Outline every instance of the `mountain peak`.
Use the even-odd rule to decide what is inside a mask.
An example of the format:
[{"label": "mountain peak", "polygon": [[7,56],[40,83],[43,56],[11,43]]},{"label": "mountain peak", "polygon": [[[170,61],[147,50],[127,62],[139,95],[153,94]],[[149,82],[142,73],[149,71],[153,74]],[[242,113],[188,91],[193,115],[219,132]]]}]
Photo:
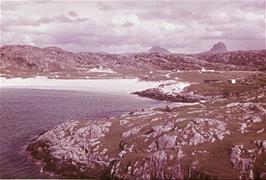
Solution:
[{"label": "mountain peak", "polygon": [[172,53],[166,49],[159,46],[153,46],[152,48],[148,50],[148,53]]},{"label": "mountain peak", "polygon": [[212,46],[212,48],[207,52],[212,53],[214,53],[227,52],[227,48],[225,44],[226,43],[224,43],[220,41],[217,42],[217,43]]}]

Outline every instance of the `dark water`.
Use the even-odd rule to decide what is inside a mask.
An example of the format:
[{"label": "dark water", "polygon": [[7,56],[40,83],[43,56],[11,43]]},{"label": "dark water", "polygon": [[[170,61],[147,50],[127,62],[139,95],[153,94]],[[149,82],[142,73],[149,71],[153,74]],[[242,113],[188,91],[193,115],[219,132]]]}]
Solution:
[{"label": "dark water", "polygon": [[36,165],[24,150],[27,143],[31,141],[38,134],[56,125],[68,120],[75,119],[95,119],[104,117],[117,116],[127,112],[134,111],[146,107],[152,107],[160,102],[136,97],[132,95],[123,95],[97,94],[84,92],[66,91],[41,90],[11,89],[2,89],[0,92],[0,178],[47,178],[48,176],[40,172],[40,166]]}]

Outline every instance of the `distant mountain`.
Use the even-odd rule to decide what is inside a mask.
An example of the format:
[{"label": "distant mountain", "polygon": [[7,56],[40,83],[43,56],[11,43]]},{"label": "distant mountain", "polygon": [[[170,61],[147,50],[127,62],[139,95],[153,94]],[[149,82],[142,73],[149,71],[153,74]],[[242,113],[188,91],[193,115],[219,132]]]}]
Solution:
[{"label": "distant mountain", "polygon": [[225,44],[222,42],[217,42],[217,43],[213,45],[211,49],[204,53],[220,53],[227,52],[227,48]]},{"label": "distant mountain", "polygon": [[152,48],[148,50],[148,53],[171,53],[171,52],[164,48],[157,46],[153,46]]},{"label": "distant mountain", "polygon": [[[136,69],[134,70],[143,69],[148,70],[152,69],[169,70],[193,70],[200,69],[203,67],[218,70],[247,70],[266,69],[266,50],[246,51],[237,51],[214,53],[204,53],[187,55],[183,54],[172,54],[168,51],[162,48],[153,48],[148,52],[161,52],[159,53],[141,53],[119,54],[97,53],[85,52],[75,53],[55,47],[50,47],[42,48],[26,45],[8,45],[0,47],[0,72],[10,73],[15,72],[30,72],[34,73],[39,72],[62,72],[79,71],[101,66],[102,67],[114,69]],[[219,44],[217,48],[221,47]]]}]

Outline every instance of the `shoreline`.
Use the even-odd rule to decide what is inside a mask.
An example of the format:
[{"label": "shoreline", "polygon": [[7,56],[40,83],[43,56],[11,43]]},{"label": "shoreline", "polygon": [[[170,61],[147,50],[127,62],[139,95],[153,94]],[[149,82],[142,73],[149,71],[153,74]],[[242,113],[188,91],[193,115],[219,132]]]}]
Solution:
[{"label": "shoreline", "polygon": [[[170,106],[145,109],[129,113],[119,117],[94,121],[68,121],[49,130],[32,141],[26,149],[34,159],[43,162],[44,172],[53,172],[68,178],[111,178],[126,179],[130,178],[149,179],[155,178],[164,179],[168,177],[183,178],[256,178],[254,177],[265,178],[266,174],[266,168],[261,163],[266,156],[266,137],[265,133],[266,107],[265,99],[266,85],[261,76],[247,78],[244,84],[232,85],[224,81],[218,83],[202,84],[194,84],[183,89],[184,93],[192,92],[207,97],[206,100],[184,106],[172,102]],[[196,90],[199,86],[201,90],[207,89],[208,94]],[[181,91],[173,92],[169,92],[173,97]],[[228,91],[228,96],[223,97],[223,91]],[[210,170],[215,171],[210,174]]]}]

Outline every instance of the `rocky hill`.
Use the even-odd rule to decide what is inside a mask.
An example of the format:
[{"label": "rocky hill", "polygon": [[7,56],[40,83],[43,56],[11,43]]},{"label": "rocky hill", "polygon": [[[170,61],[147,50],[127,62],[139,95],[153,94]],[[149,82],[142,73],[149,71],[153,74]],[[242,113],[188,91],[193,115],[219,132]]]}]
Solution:
[{"label": "rocky hill", "polygon": [[152,48],[148,50],[148,53],[171,53],[171,52],[164,48],[157,46],[153,46]]},{"label": "rocky hill", "polygon": [[201,69],[202,67],[220,70],[255,70],[259,69],[264,70],[266,62],[266,50],[248,51],[241,51],[218,53],[194,54],[190,55],[167,53],[142,53],[120,54],[96,53],[83,52],[79,53],[74,53],[55,47],[40,48],[27,45],[9,45],[0,47],[0,71],[9,72],[11,73],[15,71],[28,72],[43,72],[47,73],[52,72],[63,72],[81,70],[92,68],[100,66],[113,69],[128,69],[126,68],[141,69],[178,70],[194,70]]},{"label": "rocky hill", "polygon": [[24,71],[48,72],[57,71],[62,71],[74,69],[78,66],[78,56],[75,54],[55,47],[41,48],[36,47],[27,45],[18,45],[16,46],[4,46],[0,48],[1,58],[0,65],[1,69],[17,70]]},{"label": "rocky hill", "polygon": [[225,44],[224,43],[219,41],[220,42],[218,42],[212,46],[212,48],[205,53],[220,53],[227,52],[227,48]]}]

